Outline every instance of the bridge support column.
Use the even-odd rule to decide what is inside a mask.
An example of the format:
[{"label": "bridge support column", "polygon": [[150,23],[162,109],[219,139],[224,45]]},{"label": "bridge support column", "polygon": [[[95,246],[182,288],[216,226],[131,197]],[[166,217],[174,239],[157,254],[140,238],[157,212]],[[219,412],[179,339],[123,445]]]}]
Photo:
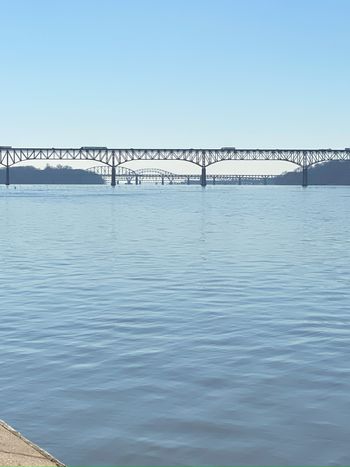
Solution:
[{"label": "bridge support column", "polygon": [[162,176],[161,179],[161,184],[164,185],[164,176]]},{"label": "bridge support column", "polygon": [[302,174],[302,187],[307,187],[308,185],[308,155],[307,151],[303,151],[303,155]]},{"label": "bridge support column", "polygon": [[116,186],[116,173],[115,158],[115,154],[113,150],[112,154],[112,158],[111,173],[111,186],[114,187]]},{"label": "bridge support column", "polygon": [[239,175],[238,180],[238,184],[241,185],[242,183],[241,177]]},{"label": "bridge support column", "polygon": [[206,166],[202,166],[201,177],[201,186],[204,187],[207,185],[206,172]]},{"label": "bridge support column", "polygon": [[308,185],[308,168],[307,166],[303,166],[302,171],[302,187],[307,187]]},{"label": "bridge support column", "polygon": [[116,168],[114,164],[113,164],[111,168],[111,186],[114,187],[116,186]]},{"label": "bridge support column", "polygon": [[216,183],[216,178],[214,175],[212,178],[213,185],[217,184]]},{"label": "bridge support column", "polygon": [[187,185],[190,185],[190,178],[188,175],[187,180]]},{"label": "bridge support column", "polygon": [[139,183],[139,178],[137,174],[135,177],[135,185],[138,185]]},{"label": "bridge support column", "polygon": [[6,186],[9,186],[10,184],[10,169],[8,165],[6,167],[5,182]]}]

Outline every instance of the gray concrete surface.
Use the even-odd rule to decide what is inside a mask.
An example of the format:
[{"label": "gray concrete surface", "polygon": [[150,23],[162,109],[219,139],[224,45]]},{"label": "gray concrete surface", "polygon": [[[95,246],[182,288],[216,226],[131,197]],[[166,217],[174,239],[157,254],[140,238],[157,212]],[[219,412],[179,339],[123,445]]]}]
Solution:
[{"label": "gray concrete surface", "polygon": [[36,466],[65,466],[61,463],[48,453],[25,438],[18,432],[1,420],[0,421],[0,466],[27,466],[31,467]]}]

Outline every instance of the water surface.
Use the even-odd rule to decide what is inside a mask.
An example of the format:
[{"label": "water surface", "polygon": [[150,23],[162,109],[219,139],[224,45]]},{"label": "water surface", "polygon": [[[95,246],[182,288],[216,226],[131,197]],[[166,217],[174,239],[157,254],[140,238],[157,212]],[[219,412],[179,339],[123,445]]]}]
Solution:
[{"label": "water surface", "polygon": [[214,186],[139,186],[105,187],[0,187],[0,254],[0,417],[69,465],[344,465],[350,463],[349,439],[350,379],[349,314],[350,288],[350,190],[340,187]]}]

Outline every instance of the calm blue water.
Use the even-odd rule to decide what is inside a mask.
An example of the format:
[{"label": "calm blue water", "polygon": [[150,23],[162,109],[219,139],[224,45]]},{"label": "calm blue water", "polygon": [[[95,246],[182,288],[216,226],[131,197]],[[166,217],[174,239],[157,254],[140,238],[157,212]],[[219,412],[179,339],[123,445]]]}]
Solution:
[{"label": "calm blue water", "polygon": [[0,187],[0,308],[0,417],[69,465],[342,465],[350,463],[350,304],[350,189],[345,187],[308,187],[238,186],[224,187],[140,186],[107,187]]}]

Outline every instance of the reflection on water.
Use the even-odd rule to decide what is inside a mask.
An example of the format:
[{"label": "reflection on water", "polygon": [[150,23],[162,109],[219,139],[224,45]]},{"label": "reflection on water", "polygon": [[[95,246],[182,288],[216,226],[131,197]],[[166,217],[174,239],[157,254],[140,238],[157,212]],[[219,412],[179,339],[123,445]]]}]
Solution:
[{"label": "reflection on water", "polygon": [[0,188],[1,311],[0,316],[0,416],[69,465],[309,465],[350,464],[348,416],[350,381],[349,359],[350,195],[348,188],[314,187],[216,187],[144,186],[105,187],[35,187]]}]

